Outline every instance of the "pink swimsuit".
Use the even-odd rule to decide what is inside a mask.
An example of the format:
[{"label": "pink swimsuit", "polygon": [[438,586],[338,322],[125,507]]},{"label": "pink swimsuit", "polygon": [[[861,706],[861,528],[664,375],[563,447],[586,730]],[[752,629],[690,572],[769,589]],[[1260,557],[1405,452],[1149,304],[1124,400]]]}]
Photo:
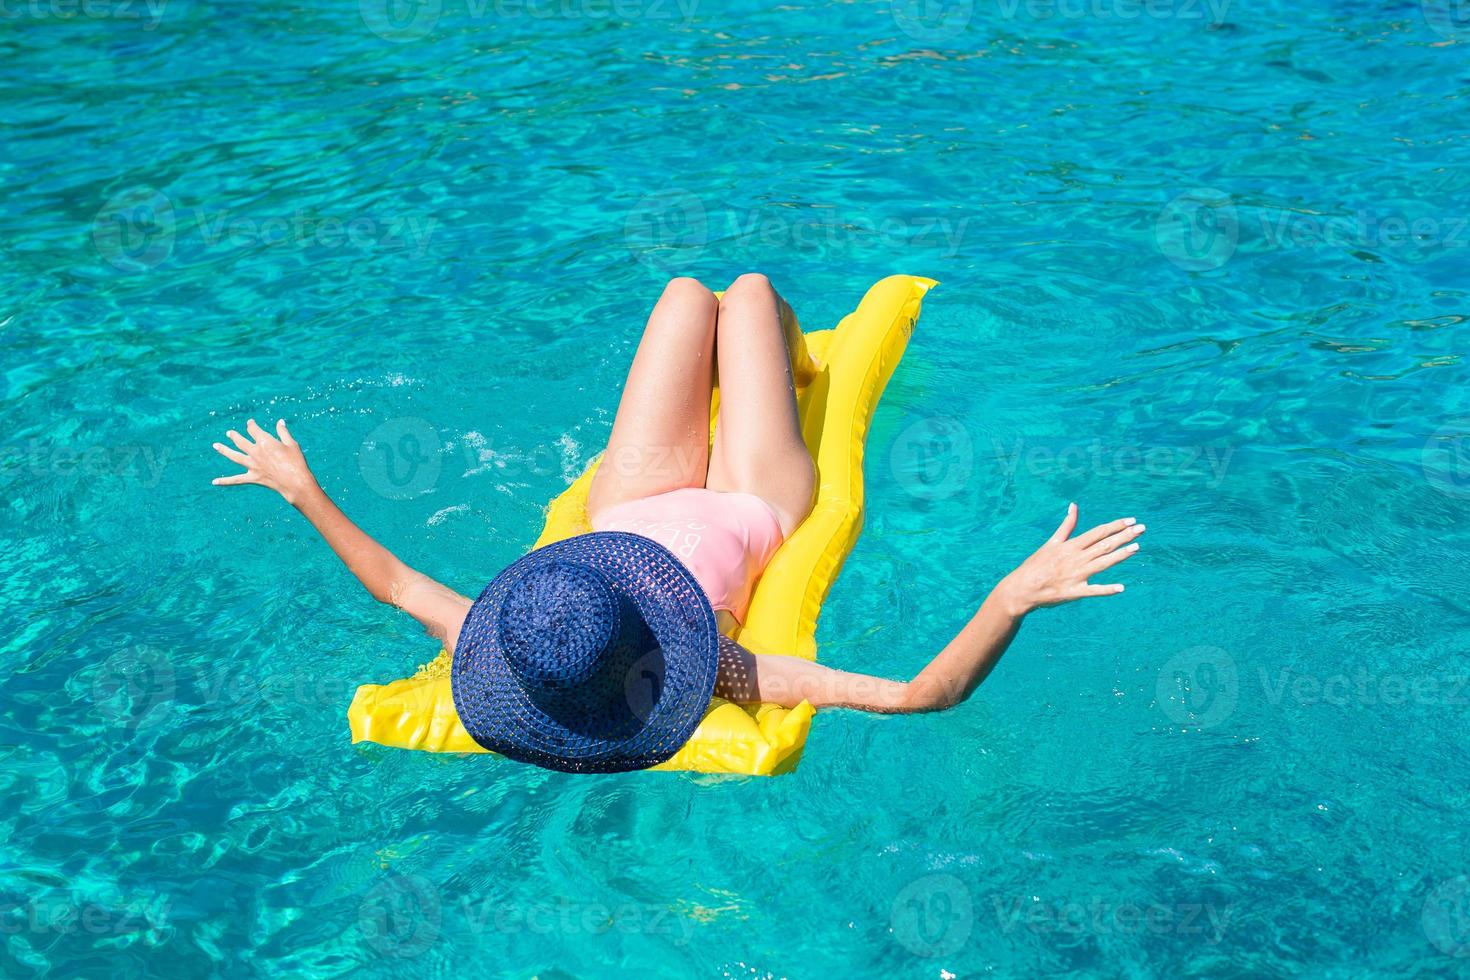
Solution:
[{"label": "pink swimsuit", "polygon": [[647,537],[665,546],[687,566],[716,610],[727,610],[743,624],[754,583],[784,540],[777,515],[763,499],[750,493],[713,491],[705,488],[683,488],[615,505],[602,512],[591,522],[595,531],[624,531]]}]

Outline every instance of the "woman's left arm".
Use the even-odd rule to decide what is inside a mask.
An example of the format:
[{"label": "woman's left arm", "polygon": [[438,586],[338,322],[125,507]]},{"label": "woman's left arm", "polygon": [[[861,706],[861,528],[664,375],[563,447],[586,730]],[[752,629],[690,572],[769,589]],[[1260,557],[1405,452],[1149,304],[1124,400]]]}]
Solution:
[{"label": "woman's left arm", "polygon": [[227,432],[236,449],[214,442],[215,451],[244,468],[242,473],[213,480],[213,484],[225,486],[256,484],[276,491],[312,524],[338,557],[376,600],[407,612],[422,623],[429,634],[453,649],[472,601],[405,564],[355,524],[324,492],[307,464],[302,450],[283,420],[278,421],[274,437],[251,419],[247,425],[248,437],[234,430]]},{"label": "woman's left arm", "polygon": [[1087,579],[1130,557],[1137,549],[1136,538],[1145,528],[1130,517],[1101,525],[1073,538],[1079,512],[1072,503],[1062,524],[1045,544],[997,585],[963,629],[911,681],[903,682],[836,670],[795,657],[755,655],[732,641],[723,643],[717,695],[740,702],[764,701],[792,707],[805,700],[817,707],[844,707],[883,713],[913,713],[943,710],[965,701],[990,673],[1016,635],[1026,615],[1039,608],[1090,597],[1115,595],[1124,591],[1121,584],[1092,585]]}]

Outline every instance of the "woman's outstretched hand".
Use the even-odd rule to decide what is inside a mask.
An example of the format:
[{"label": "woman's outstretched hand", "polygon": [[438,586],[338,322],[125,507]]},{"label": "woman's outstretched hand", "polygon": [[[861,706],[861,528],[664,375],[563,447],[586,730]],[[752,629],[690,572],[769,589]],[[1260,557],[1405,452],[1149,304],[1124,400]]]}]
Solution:
[{"label": "woman's outstretched hand", "polygon": [[756,655],[734,643],[734,656],[723,646],[717,693],[735,700],[772,701],[792,708],[804,700],[816,707],[843,706],[878,712],[907,713],[943,710],[965,701],[990,673],[1020,630],[1024,616],[1035,609],[1093,596],[1115,595],[1124,591],[1121,584],[1089,584],[1089,579],[1131,556],[1137,549],[1136,539],[1146,528],[1130,517],[1101,525],[1073,538],[1078,516],[1076,505],[1070,503],[1066,518],[1046,543],[997,585],[971,619],[916,677],[906,683],[839,671],[795,657]]},{"label": "woman's outstretched hand", "polygon": [[245,468],[245,472],[215,479],[211,483],[222,486],[257,484],[275,490],[294,506],[299,506],[307,494],[317,486],[300,447],[289,431],[284,420],[277,421],[277,436],[273,436],[250,418],[246,427],[249,437],[231,429],[226,434],[239,451],[216,441],[212,447],[223,456]]},{"label": "woman's outstretched hand", "polygon": [[1139,547],[1135,539],[1146,529],[1133,518],[1119,519],[1093,528],[1075,537],[1071,536],[1077,525],[1078,511],[1075,503],[1069,505],[1066,517],[1048,541],[999,584],[996,590],[1013,616],[1019,617],[1037,608],[1056,605],[1088,597],[1114,595],[1125,591],[1122,584],[1089,584],[1090,578],[1131,557]]}]

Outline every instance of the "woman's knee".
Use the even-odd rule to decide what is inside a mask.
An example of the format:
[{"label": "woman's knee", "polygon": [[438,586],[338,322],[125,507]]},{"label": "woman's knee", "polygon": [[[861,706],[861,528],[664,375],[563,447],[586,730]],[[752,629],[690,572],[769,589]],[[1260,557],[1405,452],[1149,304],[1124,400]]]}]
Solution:
[{"label": "woman's knee", "polygon": [[712,340],[718,308],[717,300],[713,293],[693,278],[676,278],[668,282],[647,323],[644,337],[667,338],[673,340],[686,337],[698,341]]},{"label": "woman's knee", "polygon": [[748,273],[740,276],[732,282],[723,295],[721,302],[722,307],[749,302],[757,302],[765,304],[774,304],[776,293],[769,280],[765,275],[757,273]]},{"label": "woman's knee", "polygon": [[675,277],[666,284],[661,299],[675,302],[714,306],[717,301],[712,291],[697,279],[690,277]]}]

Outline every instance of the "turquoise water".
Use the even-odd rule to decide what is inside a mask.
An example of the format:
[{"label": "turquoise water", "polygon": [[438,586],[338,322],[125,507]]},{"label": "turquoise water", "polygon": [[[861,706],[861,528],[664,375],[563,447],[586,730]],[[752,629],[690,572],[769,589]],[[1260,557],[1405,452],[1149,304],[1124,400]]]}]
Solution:
[{"label": "turquoise water", "polygon": [[[1266,975],[1470,974],[1466,753],[1470,419],[1465,20],[1453,5],[1019,1],[753,4],[424,0],[419,5],[37,1],[0,10],[3,366],[0,551],[6,673],[0,706],[0,969],[6,976],[409,975],[588,977],[629,969],[676,976]],[[868,526],[826,608],[818,639],[830,665],[908,676],[1078,500],[1086,521],[1135,514],[1150,527],[1121,597],[1039,613],[973,702],[941,717],[820,716],[797,774],[769,781],[659,774],[577,779],[502,763],[350,745],[343,714],[356,683],[400,677],[435,652],[413,623],[372,603],[291,511],[262,490],[218,490],[212,440],[247,417],[289,417],[325,487],[367,528],[415,565],[470,592],[531,543],[541,507],[602,447],[643,316],[667,275],[695,274],[718,286],[748,269],[768,272],[810,328],[832,325],[883,274],[940,278],[870,439]]]}]

